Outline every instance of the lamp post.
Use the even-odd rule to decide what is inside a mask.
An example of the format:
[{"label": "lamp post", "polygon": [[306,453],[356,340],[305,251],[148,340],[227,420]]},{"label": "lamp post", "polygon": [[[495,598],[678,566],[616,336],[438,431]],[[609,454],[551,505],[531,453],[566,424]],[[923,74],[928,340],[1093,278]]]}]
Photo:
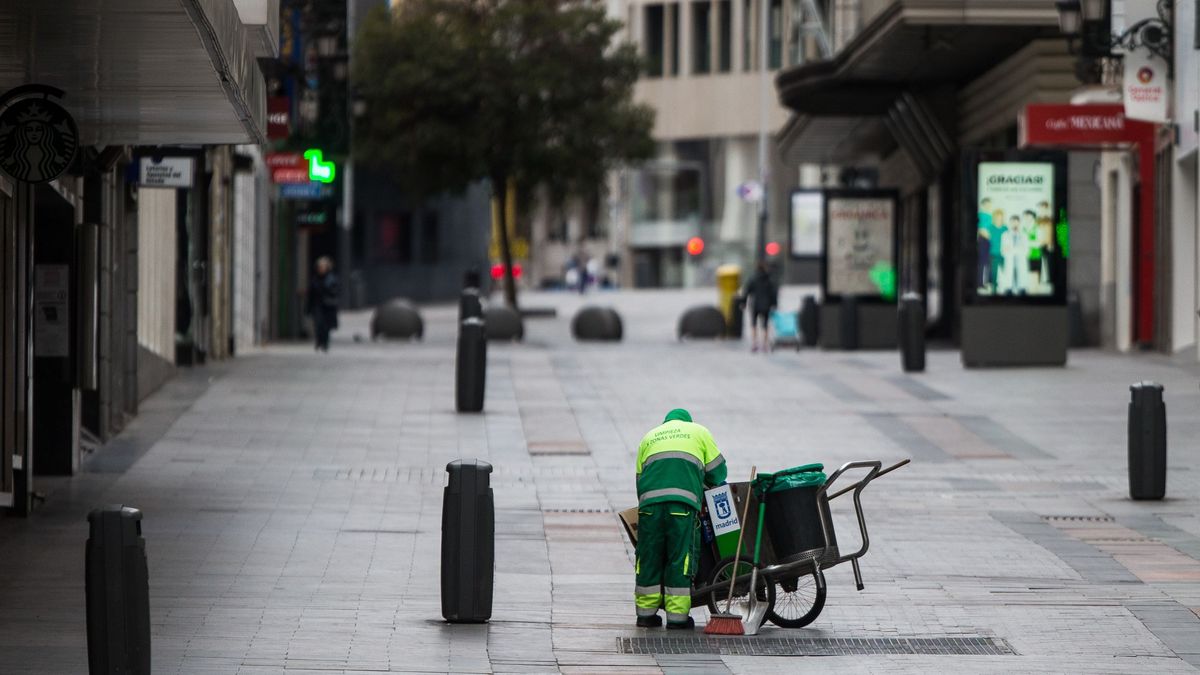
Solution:
[{"label": "lamp post", "polygon": [[1114,58],[1113,49],[1118,48],[1128,51],[1143,48],[1167,62],[1169,76],[1173,73],[1173,51],[1171,24],[1173,16],[1172,0],[1159,0],[1156,4],[1156,17],[1149,17],[1138,21],[1119,34],[1112,34],[1110,0],[1058,0],[1055,4],[1058,12],[1060,29],[1073,47],[1075,38],[1080,38],[1081,67],[1077,69],[1081,80],[1087,81],[1097,70],[1094,61]]}]

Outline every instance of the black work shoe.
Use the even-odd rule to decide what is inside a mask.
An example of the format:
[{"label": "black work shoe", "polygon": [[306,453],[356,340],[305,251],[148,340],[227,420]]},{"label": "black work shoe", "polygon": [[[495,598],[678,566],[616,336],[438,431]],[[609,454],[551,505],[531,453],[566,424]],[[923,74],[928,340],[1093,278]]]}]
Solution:
[{"label": "black work shoe", "polygon": [[668,630],[691,630],[695,628],[695,623],[694,618],[689,616],[685,622],[668,622],[666,626]]},{"label": "black work shoe", "polygon": [[656,614],[655,615],[638,617],[636,621],[637,627],[646,628],[656,628],[662,625],[662,617]]}]

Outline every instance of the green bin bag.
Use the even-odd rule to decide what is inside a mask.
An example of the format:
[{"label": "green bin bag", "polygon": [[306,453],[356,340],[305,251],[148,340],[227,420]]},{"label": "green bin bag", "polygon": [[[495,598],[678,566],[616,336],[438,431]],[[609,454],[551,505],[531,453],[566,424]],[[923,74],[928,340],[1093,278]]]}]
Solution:
[{"label": "green bin bag", "polygon": [[823,471],[823,464],[814,463],[783,470],[773,473],[760,473],[757,478],[755,488],[759,494],[766,492],[774,493],[801,487],[819,487],[825,483],[827,478]]}]

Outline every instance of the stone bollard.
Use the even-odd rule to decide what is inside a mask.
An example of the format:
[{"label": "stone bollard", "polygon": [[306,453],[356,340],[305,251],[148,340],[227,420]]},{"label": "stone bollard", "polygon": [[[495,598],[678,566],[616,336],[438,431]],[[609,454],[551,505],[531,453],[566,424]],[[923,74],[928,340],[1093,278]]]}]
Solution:
[{"label": "stone bollard", "polygon": [[444,490],[441,553],[441,587],[442,615],[450,623],[484,623],[491,617],[494,574],[494,501],[489,476],[493,467],[488,463],[478,459],[451,461],[446,468],[449,475],[448,485]]},{"label": "stone bollard", "polygon": [[132,675],[148,675],[151,671],[151,649],[147,562],[141,528],[142,513],[137,509],[120,505],[113,505],[91,511],[88,516],[89,534],[85,551],[85,586],[89,673],[122,673]]},{"label": "stone bollard", "polygon": [[926,357],[925,334],[925,311],[922,298],[918,293],[910,292],[903,295],[899,304],[898,317],[899,323],[898,332],[902,363],[903,372],[924,372]]},{"label": "stone bollard", "polygon": [[481,318],[472,317],[461,321],[457,344],[456,373],[456,411],[461,412],[483,412],[487,361],[487,340],[485,323]]},{"label": "stone bollard", "polygon": [[1130,493],[1131,498],[1137,500],[1161,500],[1165,496],[1167,465],[1166,413],[1162,386],[1152,382],[1141,382],[1130,386],[1131,396],[1128,416],[1128,466]]}]

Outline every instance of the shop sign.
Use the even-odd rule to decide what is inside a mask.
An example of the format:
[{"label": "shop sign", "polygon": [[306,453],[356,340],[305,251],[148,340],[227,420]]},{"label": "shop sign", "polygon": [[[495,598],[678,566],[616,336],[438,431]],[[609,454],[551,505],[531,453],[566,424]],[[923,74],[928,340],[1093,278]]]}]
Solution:
[{"label": "shop sign", "polygon": [[315,200],[328,198],[333,196],[333,190],[331,187],[317,183],[306,182],[302,184],[280,184],[280,198],[291,200]]},{"label": "shop sign", "polygon": [[267,98],[267,136],[269,140],[278,140],[287,139],[290,135],[290,115],[291,101],[289,97],[283,96],[273,96]]},{"label": "shop sign", "polygon": [[306,184],[310,182],[307,161],[301,153],[291,152],[281,152],[279,153],[268,153],[266,157],[266,163],[271,173],[272,182],[279,185],[298,184]]},{"label": "shop sign", "polygon": [[1128,118],[1160,123],[1169,122],[1168,111],[1167,65],[1164,61],[1151,54],[1141,50],[1129,50],[1123,56],[1123,97],[1125,113]]},{"label": "shop sign", "polygon": [[68,169],[74,160],[79,144],[79,132],[71,115],[61,106],[49,99],[50,95],[62,98],[63,91],[44,85],[27,85],[12,90],[0,98],[0,160],[3,171],[17,181],[29,183],[43,183],[55,179]]},{"label": "shop sign", "polygon": [[1100,147],[1107,145],[1115,146],[1139,142],[1146,137],[1148,131],[1153,131],[1153,124],[1128,118],[1122,105],[1114,104],[1081,105],[1059,104],[1032,104],[1027,106],[1020,119],[1020,146],[1063,146]]},{"label": "shop sign", "polygon": [[188,188],[193,186],[194,160],[189,157],[169,157],[165,158],[141,157],[139,163],[139,184],[144,187],[165,188]]}]

